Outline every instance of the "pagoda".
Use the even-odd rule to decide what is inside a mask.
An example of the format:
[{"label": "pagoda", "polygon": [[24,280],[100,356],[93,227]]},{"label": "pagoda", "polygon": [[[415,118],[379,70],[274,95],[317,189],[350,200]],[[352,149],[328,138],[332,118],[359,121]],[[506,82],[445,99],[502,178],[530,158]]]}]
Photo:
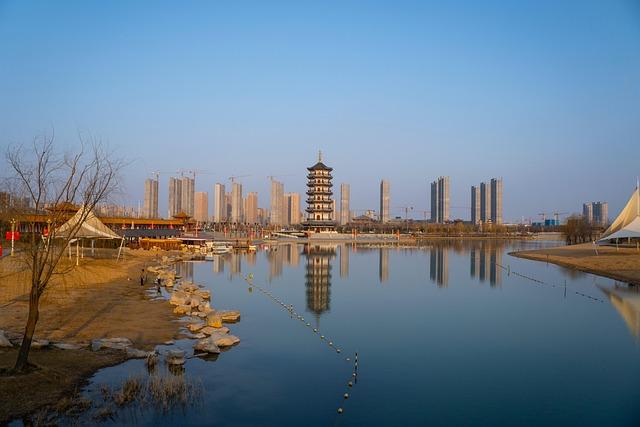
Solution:
[{"label": "pagoda", "polygon": [[307,220],[303,225],[308,231],[315,232],[330,232],[335,231],[336,223],[333,217],[332,182],[332,177],[331,173],[333,169],[325,165],[322,161],[322,153],[319,151],[318,162],[314,165],[307,168],[309,172],[307,176],[308,180],[307,185],[308,189],[306,193],[308,197],[306,201],[307,205],[306,211],[308,215]]}]

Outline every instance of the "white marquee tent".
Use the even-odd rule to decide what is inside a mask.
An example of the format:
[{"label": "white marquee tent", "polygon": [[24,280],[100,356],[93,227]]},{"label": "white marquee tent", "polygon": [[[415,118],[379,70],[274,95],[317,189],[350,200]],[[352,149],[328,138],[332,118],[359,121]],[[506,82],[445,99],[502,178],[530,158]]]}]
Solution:
[{"label": "white marquee tent", "polygon": [[[124,237],[119,235],[109,228],[96,217],[93,211],[86,212],[82,206],[66,223],[55,229],[52,238],[69,238],[76,243],[76,259],[78,256],[78,250],[79,242],[84,239],[90,240],[99,239],[112,239],[124,241]],[[122,247],[122,243],[117,255],[119,260]],[[86,218],[83,222],[82,219],[86,214]]]},{"label": "white marquee tent", "polygon": [[602,238],[597,243],[607,243],[621,239],[640,238],[640,186],[637,186],[634,192],[623,210],[604,233]]}]

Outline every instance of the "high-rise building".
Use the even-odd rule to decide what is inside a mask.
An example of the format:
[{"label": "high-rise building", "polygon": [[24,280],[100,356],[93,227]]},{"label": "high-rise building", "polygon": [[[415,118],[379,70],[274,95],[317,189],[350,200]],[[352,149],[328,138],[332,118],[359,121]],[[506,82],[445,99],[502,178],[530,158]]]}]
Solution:
[{"label": "high-rise building", "polygon": [[444,223],[449,221],[450,213],[450,196],[449,177],[445,176],[437,177],[437,180],[431,183],[431,221],[437,223]]},{"label": "high-rise building", "polygon": [[269,218],[268,210],[264,208],[258,208],[257,211],[257,222],[262,225],[266,225],[268,222],[268,216]]},{"label": "high-rise building", "polygon": [[335,221],[338,217],[338,211],[337,202],[334,198],[334,200],[332,200],[332,218],[334,218],[334,221],[337,223],[337,221]]},{"label": "high-rise building", "polygon": [[471,186],[471,224],[479,224],[481,216],[480,214],[481,210],[480,197],[480,189],[476,186]]},{"label": "high-rise building", "polygon": [[480,219],[483,223],[487,223],[491,221],[491,191],[490,186],[483,182],[480,185]]},{"label": "high-rise building", "polygon": [[589,224],[593,224],[593,202],[583,203],[583,217],[585,221]]},{"label": "high-rise building", "polygon": [[208,192],[194,192],[194,220],[201,222],[209,222],[208,209]]},{"label": "high-rise building", "polygon": [[231,200],[231,222],[236,223],[243,223],[243,214],[242,210],[243,204],[242,188],[242,184],[235,182],[232,183]]},{"label": "high-rise building", "polygon": [[213,220],[218,223],[223,222],[227,219],[226,211],[225,190],[225,185],[220,183],[216,183],[214,187],[214,211]]},{"label": "high-rise building", "polygon": [[503,223],[503,211],[502,207],[503,189],[503,182],[501,178],[499,179],[494,178],[490,180],[491,192],[491,220],[493,224],[498,224],[498,225]]},{"label": "high-rise building", "polygon": [[287,215],[286,202],[284,192],[284,185],[280,182],[272,179],[271,183],[270,206],[270,224],[279,226],[287,224]]},{"label": "high-rise building", "polygon": [[159,218],[158,205],[158,193],[159,187],[157,179],[145,179],[144,207],[143,216],[147,218]]},{"label": "high-rise building", "polygon": [[173,218],[176,215],[181,212],[182,208],[182,181],[178,178],[170,177],[168,186],[169,192],[169,200],[168,215],[169,219]]},{"label": "high-rise building", "polygon": [[306,211],[308,215],[307,220],[304,224],[306,229],[316,232],[329,231],[335,230],[335,218],[333,217],[332,184],[332,177],[331,173],[333,169],[325,165],[322,161],[322,157],[320,152],[318,162],[314,165],[307,168],[308,172],[307,179],[308,177],[307,206]]},{"label": "high-rise building", "polygon": [[245,218],[245,222],[249,224],[254,224],[258,222],[258,192],[249,192],[245,199],[244,214]]},{"label": "high-rise building", "polygon": [[227,221],[231,221],[232,210],[231,193],[225,193],[225,207],[226,217]]},{"label": "high-rise building", "polygon": [[349,184],[342,183],[340,189],[341,189],[340,218],[340,225],[345,225],[349,223],[351,219],[350,216],[350,188]]},{"label": "high-rise building", "polygon": [[592,225],[600,226],[605,227],[608,225],[608,203],[599,201],[600,202],[590,202],[583,204],[583,216],[588,223]]},{"label": "high-rise building", "polygon": [[300,212],[300,197],[299,193],[286,193],[285,197],[286,201],[287,224],[292,225],[296,225],[301,223]]},{"label": "high-rise building", "polygon": [[380,184],[380,205],[379,218],[381,223],[388,223],[390,216],[390,189],[389,182],[383,179]]},{"label": "high-rise building", "polygon": [[192,217],[194,216],[194,208],[195,180],[192,178],[186,177],[182,177],[181,180],[182,185],[181,200],[181,210],[188,215]]}]

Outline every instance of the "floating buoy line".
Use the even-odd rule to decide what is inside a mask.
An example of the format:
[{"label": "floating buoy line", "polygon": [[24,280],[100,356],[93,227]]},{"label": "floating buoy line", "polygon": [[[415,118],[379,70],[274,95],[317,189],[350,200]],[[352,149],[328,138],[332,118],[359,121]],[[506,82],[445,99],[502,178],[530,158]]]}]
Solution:
[{"label": "floating buoy line", "polygon": [[[296,311],[292,304],[287,304],[268,290],[258,285],[253,282],[253,274],[251,273],[243,278],[249,287],[249,293],[255,288],[267,297],[287,311],[291,319],[297,320],[319,337],[319,339],[326,342],[329,349],[335,354],[340,355],[343,350],[330,339],[321,333],[317,328],[313,328],[310,322],[306,321],[304,317]],[[345,385],[345,391],[342,396],[341,403],[337,409],[337,414],[343,414],[345,403],[351,397],[350,392],[357,383],[359,356],[357,351],[353,356],[353,369],[351,375]],[[343,360],[351,364],[351,358],[347,356]]]},{"label": "floating buoy line", "polygon": [[[565,295],[566,297],[567,286],[566,279],[564,284],[556,284],[543,281],[511,270],[510,264],[506,267],[497,263],[494,264],[505,271],[506,271],[508,275],[512,274],[519,277],[526,279],[540,285],[550,286],[554,288],[564,288]],[[571,290],[574,294],[597,302],[604,303],[607,301],[581,292]]]}]

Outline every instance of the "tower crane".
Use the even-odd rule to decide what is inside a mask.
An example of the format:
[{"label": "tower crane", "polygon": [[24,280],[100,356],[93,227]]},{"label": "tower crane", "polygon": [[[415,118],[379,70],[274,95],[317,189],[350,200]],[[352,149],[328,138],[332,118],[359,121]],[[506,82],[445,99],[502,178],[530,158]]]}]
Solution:
[{"label": "tower crane", "polygon": [[559,216],[561,215],[565,215],[569,213],[567,212],[554,212],[553,215],[554,215],[554,219],[556,224],[559,224]]},{"label": "tower crane", "polygon": [[237,179],[251,176],[250,174],[246,174],[244,175],[238,175],[230,176],[228,179],[232,182],[230,183],[235,183],[236,178]]}]

